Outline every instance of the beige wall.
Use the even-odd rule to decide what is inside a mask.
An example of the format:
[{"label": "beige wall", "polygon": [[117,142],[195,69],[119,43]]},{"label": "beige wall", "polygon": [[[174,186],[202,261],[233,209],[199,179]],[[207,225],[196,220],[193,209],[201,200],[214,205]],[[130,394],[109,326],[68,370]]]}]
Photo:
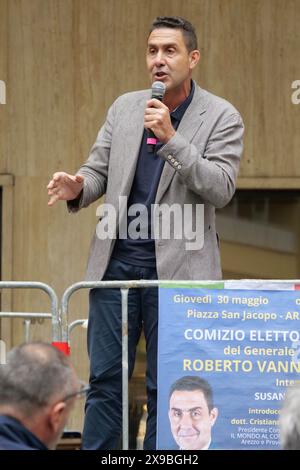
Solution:
[{"label": "beige wall", "polygon": [[[86,156],[104,119],[106,110],[116,96],[129,90],[149,87],[144,61],[145,37],[151,20],[158,15],[182,15],[191,20],[198,30],[202,61],[194,76],[203,87],[230,100],[242,113],[247,128],[241,176],[251,178],[247,184],[254,187],[258,177],[262,177],[264,182],[272,177],[286,178],[285,183],[280,179],[278,184],[293,184],[297,187],[299,181],[291,178],[300,177],[299,153],[300,145],[300,107],[291,104],[291,82],[300,78],[300,0],[167,0],[0,0],[0,79],[5,80],[7,87],[7,104],[0,106],[0,174],[12,174],[14,178],[12,211],[5,210],[4,226],[13,225],[13,237],[11,247],[12,265],[2,264],[2,279],[39,280],[50,284],[60,295],[67,286],[83,278],[90,239],[96,222],[95,205],[75,216],[68,216],[63,203],[47,209],[46,185],[53,171],[62,170],[74,172]],[[49,311],[49,304],[44,294],[17,291],[13,294],[11,307],[15,310]],[[78,330],[73,337],[73,358],[82,377],[86,375],[85,334]],[[72,318],[86,317],[85,296],[77,294],[72,305]],[[12,342],[20,342],[22,335],[22,323],[15,320],[12,332]],[[50,330],[45,324],[34,327],[34,338],[50,336]]]}]

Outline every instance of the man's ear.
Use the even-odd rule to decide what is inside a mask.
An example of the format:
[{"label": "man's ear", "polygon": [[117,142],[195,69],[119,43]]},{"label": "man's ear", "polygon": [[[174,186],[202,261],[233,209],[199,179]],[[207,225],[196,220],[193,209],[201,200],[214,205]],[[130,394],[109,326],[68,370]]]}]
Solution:
[{"label": "man's ear", "polygon": [[197,65],[200,60],[200,51],[198,50],[194,50],[189,53],[190,70],[194,69],[196,65]]},{"label": "man's ear", "polygon": [[65,418],[65,414],[66,408],[67,406],[65,402],[57,402],[51,409],[49,413],[49,419],[48,417],[50,427],[53,432],[57,432],[61,428],[63,419]]},{"label": "man's ear", "polygon": [[216,407],[212,409],[210,413],[210,417],[211,425],[212,426],[214,425],[216,420],[218,416],[218,410]]}]

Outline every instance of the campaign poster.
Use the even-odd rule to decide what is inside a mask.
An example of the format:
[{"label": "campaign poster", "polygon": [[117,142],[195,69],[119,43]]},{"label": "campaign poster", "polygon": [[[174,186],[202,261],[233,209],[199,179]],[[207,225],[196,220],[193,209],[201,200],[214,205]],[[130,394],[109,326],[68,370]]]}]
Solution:
[{"label": "campaign poster", "polygon": [[[278,422],[279,414],[286,388],[299,380],[300,366],[299,358],[300,344],[300,290],[260,290],[212,287],[208,286],[201,288],[160,288],[159,295],[158,392],[158,424],[157,443],[158,449],[202,450],[207,449],[280,449]],[[197,392],[198,381],[207,385],[207,391]],[[210,392],[212,393],[208,411],[204,408]],[[204,397],[204,405],[196,401]]]}]

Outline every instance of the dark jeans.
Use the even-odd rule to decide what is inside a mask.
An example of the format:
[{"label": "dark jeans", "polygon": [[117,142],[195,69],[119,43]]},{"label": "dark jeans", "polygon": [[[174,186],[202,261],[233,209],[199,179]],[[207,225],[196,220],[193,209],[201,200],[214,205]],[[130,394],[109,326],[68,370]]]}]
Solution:
[{"label": "dark jeans", "polygon": [[[90,307],[88,329],[88,350],[90,361],[90,383],[91,389],[88,395],[86,405],[82,449],[115,449],[118,445],[122,428],[122,400],[121,325],[121,298],[120,289],[91,289],[90,294]],[[131,377],[134,367],[136,348],[143,326],[146,341],[147,361],[146,376],[148,416],[144,448],[148,450],[156,448],[157,376],[157,335],[158,313],[158,288],[144,288],[142,289],[130,289],[128,297],[128,339],[129,377]],[[131,265],[112,258],[108,267],[103,280],[120,280],[157,279],[156,268],[144,268]]]}]

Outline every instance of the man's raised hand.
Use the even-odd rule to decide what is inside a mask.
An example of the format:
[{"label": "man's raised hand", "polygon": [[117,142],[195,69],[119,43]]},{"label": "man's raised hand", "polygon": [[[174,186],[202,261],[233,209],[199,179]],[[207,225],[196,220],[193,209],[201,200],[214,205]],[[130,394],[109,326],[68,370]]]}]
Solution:
[{"label": "man's raised hand", "polygon": [[55,172],[47,187],[50,198],[48,204],[50,207],[54,204],[59,200],[72,200],[77,198],[83,188],[84,178],[82,175],[71,175],[64,172]]}]

